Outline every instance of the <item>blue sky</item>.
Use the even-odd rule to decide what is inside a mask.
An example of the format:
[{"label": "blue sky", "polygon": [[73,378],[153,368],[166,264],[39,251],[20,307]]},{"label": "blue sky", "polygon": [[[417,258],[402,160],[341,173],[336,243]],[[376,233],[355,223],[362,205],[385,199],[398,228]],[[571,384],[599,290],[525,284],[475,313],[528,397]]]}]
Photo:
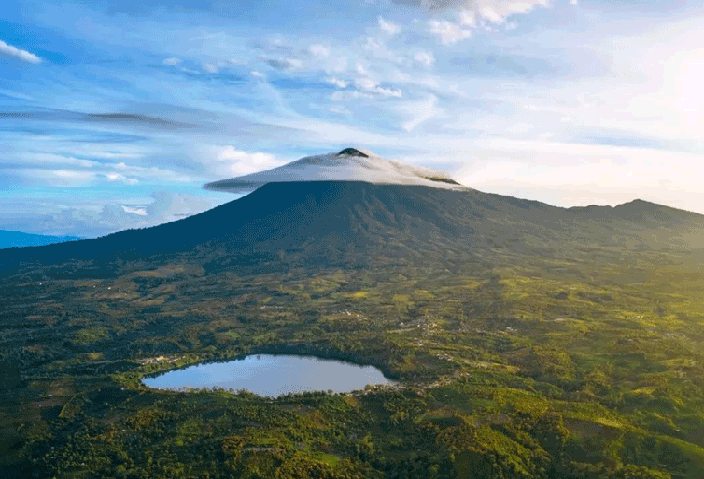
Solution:
[{"label": "blue sky", "polygon": [[307,155],[363,147],[387,158],[446,170],[465,185],[481,190],[534,199],[557,205],[618,204],[638,198],[704,213],[704,138],[704,7],[698,2],[527,0],[439,1],[435,0],[289,1],[228,2],[220,1],[139,2],[41,1],[13,2],[0,13],[0,228],[38,233],[95,236],[122,229],[168,222],[234,199],[233,195],[203,190],[203,183],[272,168]]}]

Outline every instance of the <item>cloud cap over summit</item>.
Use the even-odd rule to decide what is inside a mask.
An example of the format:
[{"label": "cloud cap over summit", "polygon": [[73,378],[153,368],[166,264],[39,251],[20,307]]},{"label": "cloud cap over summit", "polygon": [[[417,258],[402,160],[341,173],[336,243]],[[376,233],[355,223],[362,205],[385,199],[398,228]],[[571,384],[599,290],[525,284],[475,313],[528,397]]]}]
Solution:
[{"label": "cloud cap over summit", "polygon": [[212,190],[244,193],[252,191],[268,183],[277,182],[345,180],[352,181],[363,181],[379,184],[421,185],[442,188],[459,189],[464,187],[451,178],[447,173],[427,168],[410,165],[382,158],[370,152],[351,148],[347,148],[341,151],[306,157],[279,167],[230,179],[224,179],[206,184],[205,188]]}]

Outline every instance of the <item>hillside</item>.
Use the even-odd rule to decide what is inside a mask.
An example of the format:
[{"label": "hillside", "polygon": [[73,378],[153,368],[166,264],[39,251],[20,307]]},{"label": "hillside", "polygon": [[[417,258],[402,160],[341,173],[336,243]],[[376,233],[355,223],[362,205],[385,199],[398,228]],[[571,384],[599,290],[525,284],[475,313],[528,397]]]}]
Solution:
[{"label": "hillside", "polygon": [[370,267],[380,262],[407,262],[416,259],[444,261],[475,260],[481,256],[501,258],[502,253],[532,257],[549,255],[576,260],[627,258],[635,251],[642,253],[640,261],[656,251],[688,256],[704,249],[704,216],[637,200],[617,207],[560,208],[533,201],[484,193],[472,189],[450,190],[423,186],[381,185],[355,181],[271,182],[239,199],[206,212],[174,222],[142,230],[127,230],[96,239],[0,253],[0,274],[34,269],[52,277],[110,275],[171,262],[175,260],[198,264],[208,270],[248,268],[253,271],[319,264],[346,267]]}]

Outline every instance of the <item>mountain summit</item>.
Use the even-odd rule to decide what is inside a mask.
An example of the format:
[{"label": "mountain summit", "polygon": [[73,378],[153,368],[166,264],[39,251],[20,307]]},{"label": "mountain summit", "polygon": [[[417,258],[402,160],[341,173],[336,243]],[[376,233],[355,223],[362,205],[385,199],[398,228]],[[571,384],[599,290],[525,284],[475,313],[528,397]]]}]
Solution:
[{"label": "mountain summit", "polygon": [[339,152],[305,157],[280,167],[235,178],[216,181],[205,185],[207,189],[240,193],[252,191],[268,183],[298,181],[354,180],[377,184],[420,185],[448,189],[463,189],[461,185],[444,172],[385,159],[370,152],[347,147]]},{"label": "mountain summit", "polygon": [[337,154],[339,156],[343,155],[356,156],[367,158],[370,156],[356,149],[352,148],[347,148]]}]

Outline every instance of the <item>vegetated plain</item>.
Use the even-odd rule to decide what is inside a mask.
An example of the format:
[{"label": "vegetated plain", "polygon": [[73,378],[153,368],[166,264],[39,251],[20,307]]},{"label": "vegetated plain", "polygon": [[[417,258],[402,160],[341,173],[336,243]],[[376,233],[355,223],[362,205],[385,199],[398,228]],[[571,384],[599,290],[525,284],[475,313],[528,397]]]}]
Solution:
[{"label": "vegetated plain", "polygon": [[[0,378],[4,385],[0,407],[0,451],[4,477],[417,478],[700,478],[704,469],[704,294],[702,279],[704,216],[639,201],[620,206],[565,209],[481,192],[343,182],[268,184],[246,197],[197,216],[152,229],[120,233],[101,239],[0,253]],[[399,388],[376,387],[347,394],[312,393],[268,399],[243,391],[152,391],[139,382],[144,375],[201,361],[233,358],[256,352],[310,353],[374,365],[401,383]]]}]

